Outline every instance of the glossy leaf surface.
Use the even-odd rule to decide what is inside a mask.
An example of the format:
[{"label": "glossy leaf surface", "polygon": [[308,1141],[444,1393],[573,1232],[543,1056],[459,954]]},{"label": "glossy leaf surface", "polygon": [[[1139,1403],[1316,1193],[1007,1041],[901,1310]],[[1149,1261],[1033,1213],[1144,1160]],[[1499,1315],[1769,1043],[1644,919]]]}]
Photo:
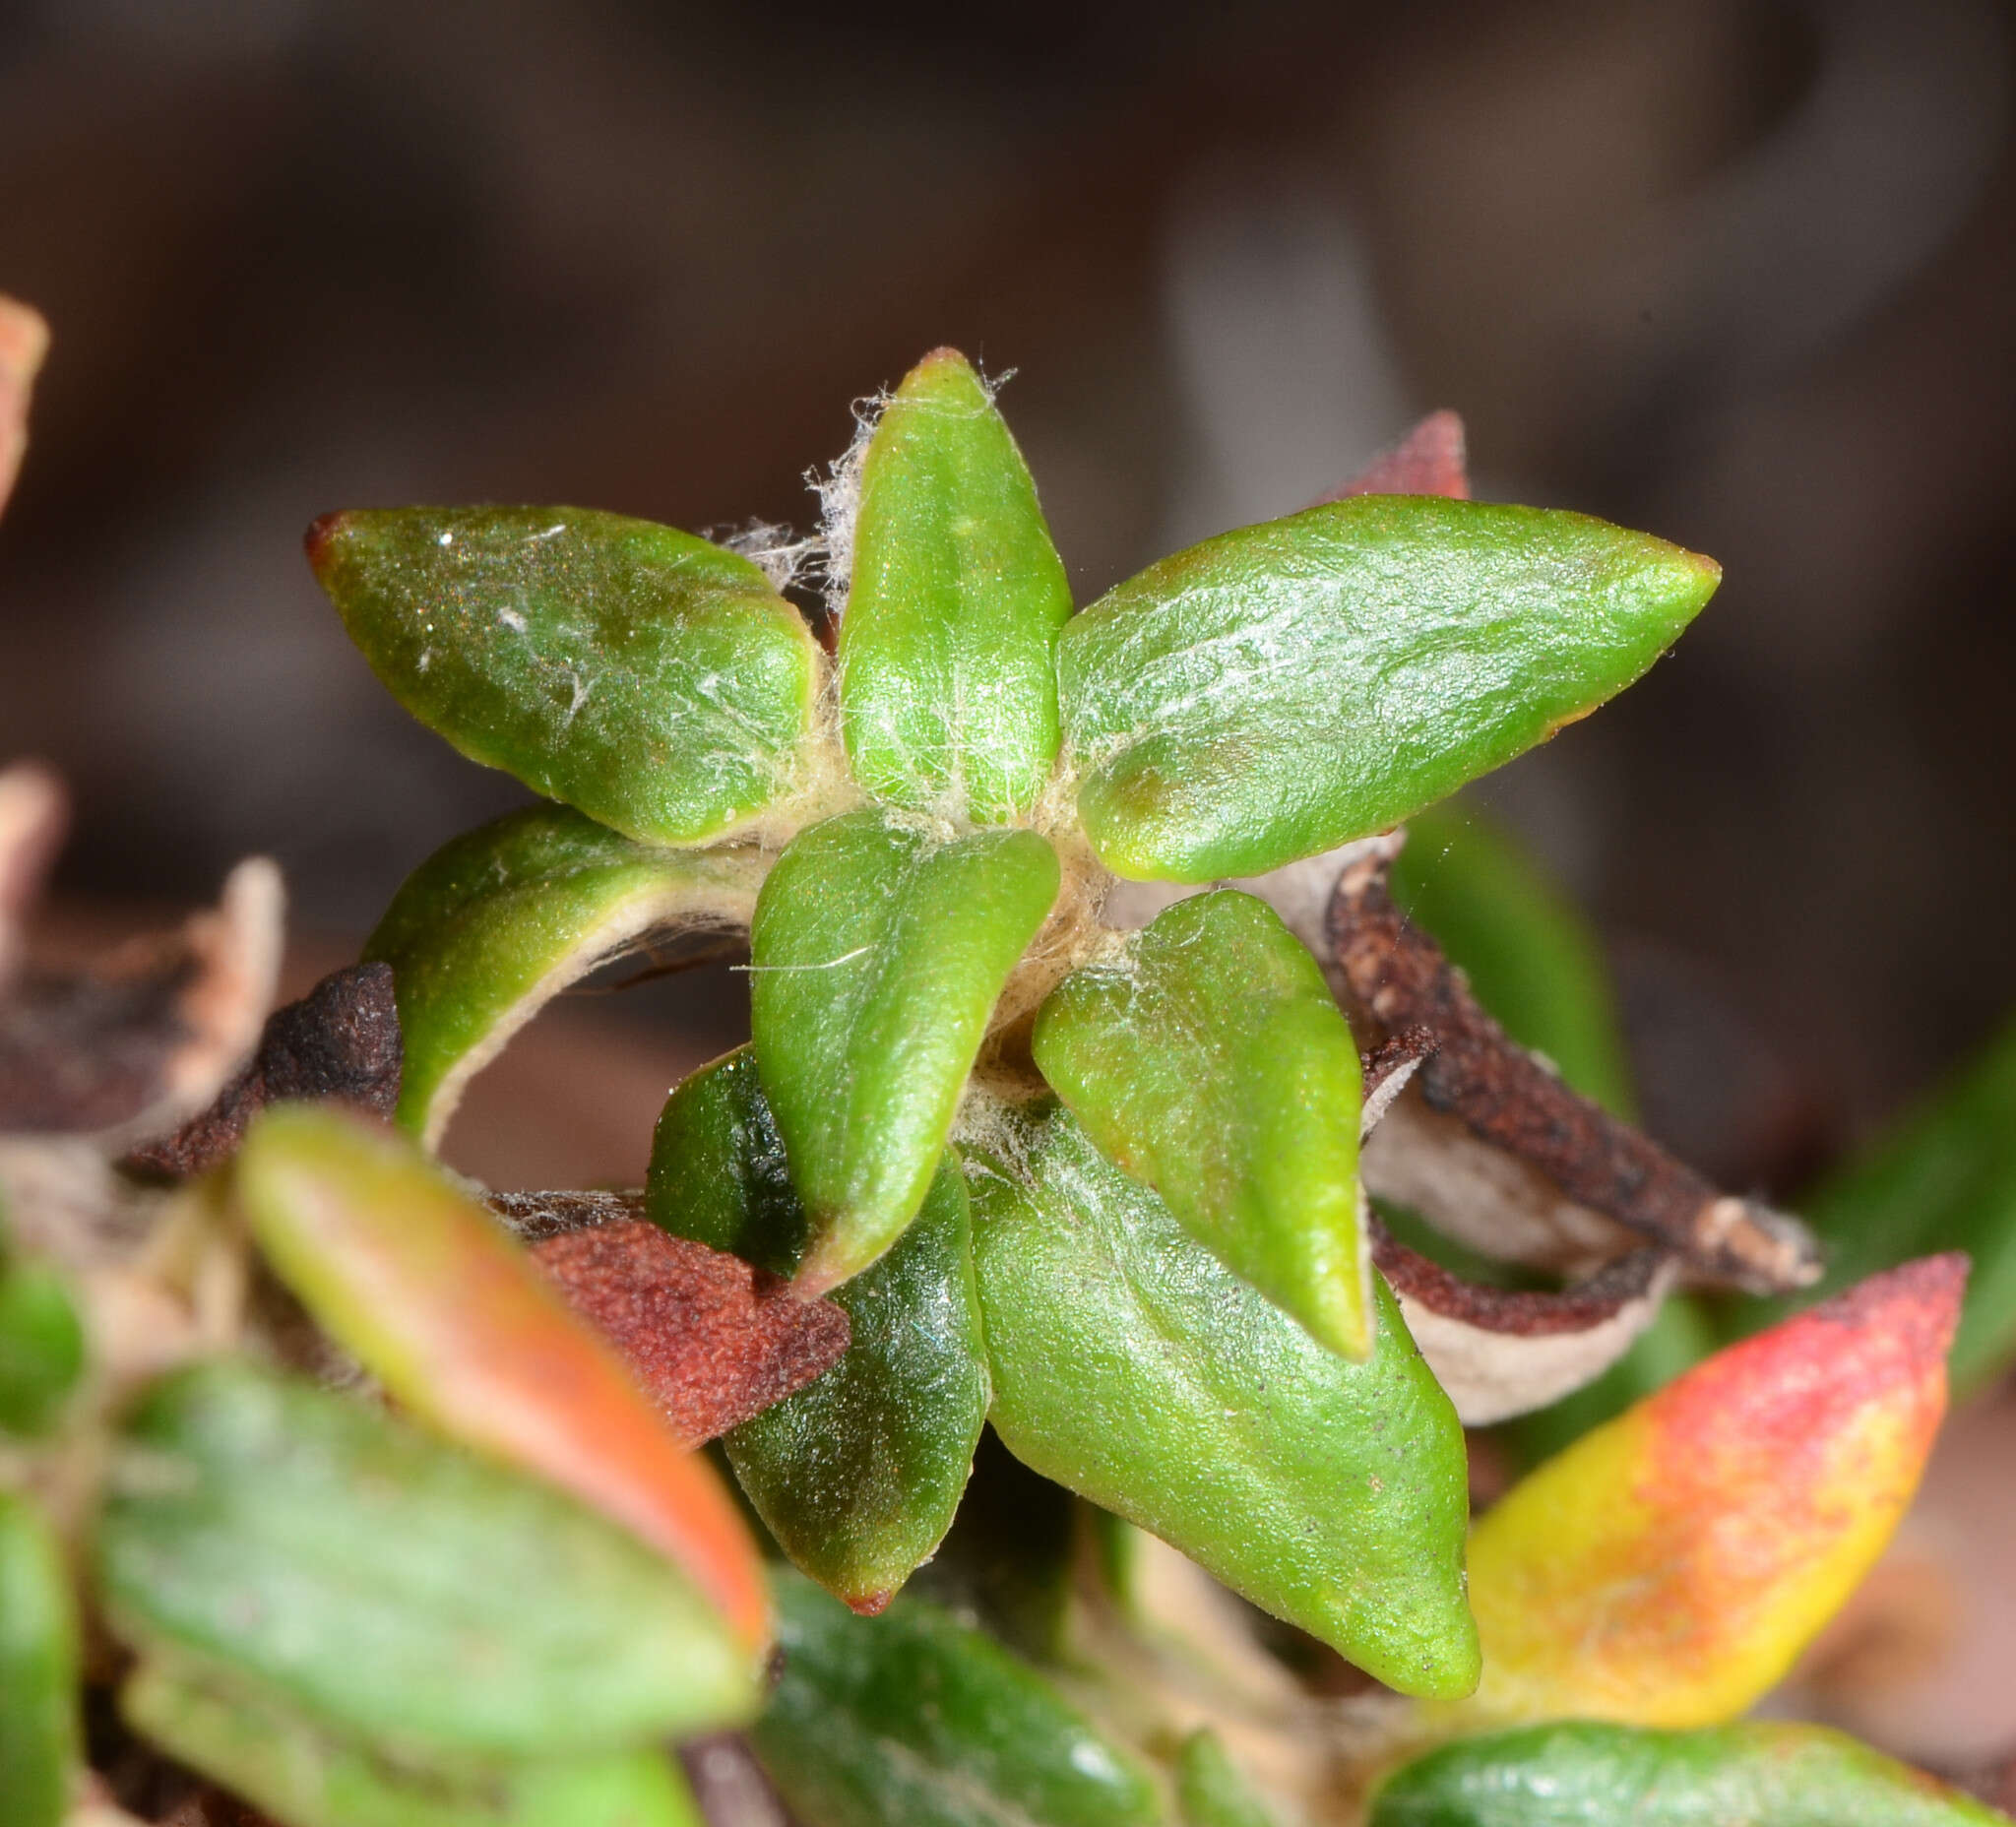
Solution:
[{"label": "glossy leaf surface", "polygon": [[940,348],[920,361],[888,402],[865,453],[852,542],[850,582],[838,646],[845,739],[855,776],[872,794],[901,806],[982,823],[1002,822],[1030,810],[1046,783],[1059,742],[1053,652],[1056,635],[1072,609],[1069,585],[1040,511],[1032,477],[984,384],[958,351]]},{"label": "glossy leaf surface", "polygon": [[[746,1495],[794,1564],[852,1606],[877,1610],[941,1542],[960,1503],[990,1394],[972,1263],[965,1178],[946,1156],[916,1218],[889,1252],[832,1295],[848,1314],[852,1336],[846,1355],[819,1379],[724,1435],[724,1446]],[[776,1273],[791,1274],[810,1235],[804,1211],[775,1169],[774,1132],[747,1048],[698,1072],[676,1091],[660,1125],[653,1156],[649,1215],[666,1228],[728,1249]]]},{"label": "glossy leaf surface", "polygon": [[1122,876],[1189,882],[1256,874],[1388,827],[1517,755],[1635,680],[1704,605],[1720,576],[1712,561],[1578,514],[1422,497],[1362,496],[1224,535],[1155,564],[1080,612],[1059,637],[1060,707],[1084,823],[1101,859]]},{"label": "glossy leaf surface", "polygon": [[871,811],[836,817],[801,834],[780,857],[759,898],[752,933],[752,1034],[761,1079],[787,1149],[791,1177],[812,1219],[813,1240],[799,1270],[800,1287],[824,1293],[873,1262],[916,1214],[938,1166],[956,1106],[1001,985],[1051,909],[1061,878],[1056,854],[1045,841],[1027,829],[985,832],[941,844]]},{"label": "glossy leaf surface", "polygon": [[999,1158],[968,1157],[979,1287],[995,1391],[991,1420],[1010,1449],[1031,1468],[1161,1537],[1255,1604],[1323,1639],[1355,1664],[1405,1693],[1467,1694],[1478,1678],[1478,1644],[1463,1593],[1463,1541],[1468,1510],[1465,1454],[1455,1413],[1425,1367],[1382,1284],[1372,1357],[1357,1365],[1326,1350],[1185,1232],[1160,1199],[1103,1159],[1068,1112],[1054,1108],[1034,1122],[1018,1119]]},{"label": "glossy leaf surface", "polygon": [[1155,1793],[1144,1773],[1032,1669],[988,1638],[922,1601],[904,1597],[879,1618],[859,1619],[806,1582],[793,1578],[779,1583],[784,1672],[754,1732],[759,1755],[792,1810],[810,1827],[1144,1827],[1161,1819]]},{"label": "glossy leaf surface", "polygon": [[[1829,1267],[1819,1292],[1829,1294],[1869,1273],[1928,1250],[1966,1250],[1972,1262],[1968,1295],[1948,1365],[1956,1397],[1982,1389],[2016,1357],[2016,1023],[2010,1023],[1951,1083],[1937,1091],[1857,1160],[1825,1181],[1800,1207],[1825,1243]],[[1786,1302],[1759,1311],[1746,1305],[1732,1316],[1749,1326],[1784,1312]]]},{"label": "glossy leaf surface", "polygon": [[1907,1265],[1713,1357],[1573,1445],[1521,1481],[1478,1523],[1469,1549],[1471,1598],[1484,1649],[1484,1684],[1461,1712],[1464,1723],[1580,1717],[1664,1727],[1715,1726],[1739,1714],[1771,1688],[1874,1563],[1913,1495],[1945,1406],[1945,1354],[1959,1310],[1965,1259],[1941,1256]]},{"label": "glossy leaf surface", "polygon": [[238,1158],[235,1185],[256,1236],[273,1267],[321,1324],[410,1408],[450,1434],[529,1468],[620,1522],[684,1569],[752,1652],[768,1638],[767,1604],[754,1544],[711,1468],[679,1444],[612,1350],[581,1323],[516,1241],[407,1142],[331,1110],[295,1104],[267,1111],[253,1127]]},{"label": "glossy leaf surface", "polygon": [[1356,1044],[1315,960],[1263,901],[1225,889],[1178,902],[1114,953],[1065,977],[1040,1010],[1032,1045],[1037,1064],[1105,1157],[1158,1192],[1183,1227],[1330,1349],[1361,1361],[1371,1351],[1371,1275],[1356,1173],[1360,1072]]},{"label": "glossy leaf surface", "polygon": [[79,1716],[79,1648],[69,1571],[54,1538],[25,1498],[0,1488],[0,1818],[11,1827],[57,1827],[65,1819],[73,1771],[82,1751]]},{"label": "glossy leaf surface", "polygon": [[1635,1116],[1635,1099],[1616,1000],[1598,937],[1553,881],[1511,840],[1462,804],[1449,803],[1411,816],[1407,842],[1389,874],[1393,898],[1409,918],[1431,933],[1452,963],[1462,969],[1476,997],[1514,1040],[1546,1056],[1569,1086],[1628,1121]]},{"label": "glossy leaf surface", "polygon": [[810,629],[751,561],[679,531],[611,514],[565,507],[414,508],[331,514],[309,530],[309,562],[365,659],[407,710],[472,759],[509,772],[538,791],[639,840],[668,844],[700,843],[737,830],[798,785],[823,664]]},{"label": "glossy leaf surface", "polygon": [[1555,1725],[1458,1741],[1404,1767],[1382,1786],[1372,1809],[1370,1827],[1593,1827],[1593,1823],[1632,1823],[1634,1827],[1971,1827],[2007,1821],[2002,1813],[1835,1732],[1811,1726],[1757,1722],[1695,1732],[1664,1732],[1595,1724]]},{"label": "glossy leaf surface", "polygon": [[564,1756],[604,1750],[745,1719],[758,1698],[750,1663],[686,1578],[618,1528],[555,1490],[354,1401],[239,1365],[216,1361],[173,1374],[150,1388],[123,1429],[95,1546],[95,1575],[115,1630],[146,1653],[271,1688],[279,1702],[342,1732],[419,1759]]},{"label": "glossy leaf surface", "polygon": [[436,1146],[467,1083],[544,1003],[645,934],[706,926],[746,927],[753,911],[764,862],[755,851],[675,852],[642,847],[566,807],[533,807],[511,814],[453,840],[409,876],[366,945],[363,957],[393,966],[405,1057],[399,1121],[430,1148]]},{"label": "glossy leaf surface", "polygon": [[293,1827],[703,1827],[683,1778],[664,1753],[655,1750],[617,1751],[580,1759],[506,1763],[492,1769],[447,1771],[405,1767],[319,1730],[268,1697],[210,1687],[151,1664],[138,1670],[121,1691],[119,1707],[128,1724],[172,1755]]},{"label": "glossy leaf surface", "polygon": [[26,1258],[9,1259],[0,1250],[0,1434],[36,1435],[51,1427],[83,1372],[86,1350],[82,1323],[62,1276],[49,1264]]}]

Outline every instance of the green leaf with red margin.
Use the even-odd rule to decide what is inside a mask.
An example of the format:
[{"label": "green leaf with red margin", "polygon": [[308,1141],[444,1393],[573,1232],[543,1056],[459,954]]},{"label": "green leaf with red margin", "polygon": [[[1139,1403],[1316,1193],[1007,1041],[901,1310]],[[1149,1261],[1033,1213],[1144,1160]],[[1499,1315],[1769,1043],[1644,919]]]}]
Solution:
[{"label": "green leaf with red margin", "polygon": [[405,1405],[452,1436],[526,1467],[617,1520],[681,1567],[721,1611],[749,1655],[759,1654],[769,1637],[768,1606],[755,1545],[711,1468],[679,1444],[612,1351],[579,1321],[520,1245],[410,1143],[332,1108],[281,1104],[260,1115],[236,1160],[235,1191],[268,1261],[319,1322]]},{"label": "green leaf with red margin", "polygon": [[1387,1778],[1373,1803],[1369,1827],[1587,1827],[1600,1822],[1631,1823],[1633,1827],[1985,1827],[2008,1820],[2001,1812],[1829,1729],[1777,1722],[1752,1722],[1711,1730],[1669,1732],[1588,1723],[1554,1725],[1463,1740],[1430,1753]]}]

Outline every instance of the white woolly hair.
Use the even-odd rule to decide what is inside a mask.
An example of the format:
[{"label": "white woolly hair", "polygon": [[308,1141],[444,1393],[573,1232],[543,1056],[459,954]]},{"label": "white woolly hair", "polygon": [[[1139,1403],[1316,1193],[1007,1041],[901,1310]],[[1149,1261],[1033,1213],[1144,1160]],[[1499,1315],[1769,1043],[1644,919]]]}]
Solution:
[{"label": "white woolly hair", "polygon": [[757,564],[774,590],[781,593],[819,571],[822,543],[817,535],[800,536],[784,524],[755,519],[738,529],[708,535],[718,543]]}]

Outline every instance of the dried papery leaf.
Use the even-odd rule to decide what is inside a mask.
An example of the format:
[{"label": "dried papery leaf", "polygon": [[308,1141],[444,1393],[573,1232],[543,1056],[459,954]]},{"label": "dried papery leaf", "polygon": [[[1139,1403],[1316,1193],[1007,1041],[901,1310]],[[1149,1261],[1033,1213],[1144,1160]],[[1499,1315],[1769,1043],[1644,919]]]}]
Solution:
[{"label": "dried papery leaf", "polygon": [[68,796],[60,778],[50,769],[35,762],[21,762],[0,770],[0,993],[20,961],[22,948],[21,919],[39,892],[68,824]]},{"label": "dried papery leaf", "polygon": [[1446,409],[1429,413],[1352,477],[1314,500],[1312,506],[1365,494],[1433,495],[1456,499],[1470,499],[1465,427],[1460,414]]},{"label": "dried papery leaf", "polygon": [[1434,942],[1402,916],[1388,893],[1387,872],[1404,833],[1350,860],[1338,877],[1328,935],[1333,977],[1363,1038],[1425,1029],[1436,1044],[1366,1144],[1362,1166],[1368,1189],[1416,1208],[1432,1223],[1492,1255],[1553,1267],[1579,1268],[1620,1253],[1621,1227],[1679,1254],[1692,1277],[1765,1293],[1807,1285],[1821,1272],[1817,1247],[1797,1221],[1718,1190],[1639,1132],[1573,1092],[1485,1014]]},{"label": "dried papery leaf", "polygon": [[685,1451],[614,1354],[577,1319],[520,1246],[457,1186],[403,1140],[330,1107],[291,1105],[269,1110],[256,1121],[237,1159],[237,1194],[272,1267],[329,1332],[408,1407],[457,1437],[531,1469],[620,1522],[689,1573],[752,1649],[768,1637],[768,1606],[753,1544],[706,1461]]},{"label": "dried papery leaf", "polygon": [[32,384],[46,354],[49,339],[47,327],[39,313],[12,298],[0,294],[0,511],[4,511],[28,444],[28,419]]},{"label": "dried papery leaf", "polygon": [[278,868],[265,858],[240,863],[226,879],[218,909],[193,915],[176,936],[123,946],[90,973],[60,973],[25,966],[0,1005],[0,1133],[90,1133],[109,1147],[174,1123],[206,1104],[255,1045],[279,976],[284,895]]},{"label": "dried papery leaf", "polygon": [[143,1144],[125,1158],[128,1167],[181,1176],[203,1172],[234,1153],[254,1116],[270,1102],[335,1100],[377,1117],[391,1118],[400,1098],[402,1051],[392,968],[381,963],[347,967],[323,977],[306,996],[278,1009],[267,1020],[252,1061],[227,1084],[211,1105],[169,1135]]},{"label": "dried papery leaf", "polygon": [[1709,1359],[1580,1440],[1523,1480],[1476,1526],[1470,1544],[1470,1597],[1484,1649],[1484,1679],[1474,1699],[1439,1716],[1455,1731],[1489,1723],[1578,1717],[1665,1727],[1712,1726],[1735,1717],[1771,1688],[1874,1563],[1913,1495],[1946,1403],[1945,1357],[1959,1314],[1967,1262],[1955,1254],[1909,1263]]},{"label": "dried papery leaf", "polygon": [[1468,1282],[1398,1241],[1375,1219],[1371,1224],[1371,1258],[1397,1295],[1410,1332],[1467,1426],[1482,1426],[1544,1406],[1602,1374],[1651,1325],[1674,1278],[1677,1264],[1670,1252],[1648,1247],[1616,1259],[1584,1281],[1561,1292],[1498,1289]]},{"label": "dried papery leaf", "polygon": [[632,1221],[580,1229],[533,1245],[533,1256],[574,1308],[607,1338],[658,1405],[672,1432],[688,1446],[698,1445],[763,1412],[829,1370],[845,1354],[850,1334],[847,1314],[830,1300],[799,1301],[784,1279],[766,1274],[728,1254],[669,1234],[649,1223]]}]

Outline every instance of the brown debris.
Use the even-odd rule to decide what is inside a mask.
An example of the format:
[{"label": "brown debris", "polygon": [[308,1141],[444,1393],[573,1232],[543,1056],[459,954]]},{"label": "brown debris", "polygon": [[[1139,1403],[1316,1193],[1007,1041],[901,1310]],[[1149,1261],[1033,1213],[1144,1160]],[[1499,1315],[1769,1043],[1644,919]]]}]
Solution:
[{"label": "brown debris", "polygon": [[252,1118],[270,1102],[296,1100],[337,1100],[383,1118],[391,1118],[400,1098],[403,1050],[390,965],[369,963],[339,970],[322,978],[306,996],[276,1011],[266,1021],[254,1058],[225,1086],[213,1103],[174,1132],[138,1147],[124,1161],[129,1167],[176,1175],[199,1173],[235,1153]]},{"label": "brown debris", "polygon": [[1370,1228],[1371,1260],[1396,1292],[1480,1330],[1513,1337],[1538,1337],[1584,1331],[1611,1319],[1631,1301],[1643,1299],[1656,1285],[1670,1253],[1649,1246],[1614,1260],[1584,1281],[1559,1291],[1506,1289],[1472,1283],[1418,1253],[1390,1234],[1375,1219]]},{"label": "brown debris", "polygon": [[523,1242],[533,1244],[587,1228],[643,1220],[646,1202],[642,1191],[567,1190],[563,1191],[488,1192],[483,1201],[494,1216]]},{"label": "brown debris", "polygon": [[24,964],[0,997],[0,1134],[148,1134],[207,1103],[253,1046],[270,1004],[280,963],[283,895],[278,870],[269,860],[252,858],[231,872],[217,909],[193,915],[177,934],[121,947],[94,971],[54,971]]},{"label": "brown debris", "polygon": [[24,761],[0,770],[0,988],[4,986],[22,956],[22,918],[38,894],[68,823],[68,796],[59,776],[41,764]]},{"label": "brown debris", "polygon": [[797,1827],[755,1755],[746,1733],[721,1732],[684,1740],[676,1750],[706,1827]]},{"label": "brown debris", "polygon": [[668,1234],[648,1222],[632,1220],[592,1225],[534,1243],[531,1253],[572,1305],[611,1341],[681,1439],[696,1446],[771,1407],[831,1368],[848,1350],[850,1327],[846,1312],[828,1300],[800,1301],[785,1282],[724,1253]]},{"label": "brown debris", "polygon": [[[1467,1203],[1494,1174],[1505,1193],[1522,1170],[1544,1183],[1539,1197],[1555,1210],[1536,1214],[1569,1237],[1566,1259],[1585,1261],[1614,1255],[1605,1233],[1619,1225],[1680,1254],[1695,1278],[1764,1293],[1809,1285],[1819,1274],[1818,1251],[1802,1226],[1756,1203],[1724,1194],[1639,1132],[1573,1092],[1536,1058],[1515,1044],[1481,1009],[1432,939],[1406,920],[1388,894],[1387,873],[1400,843],[1394,840],[1351,860],[1339,876],[1328,918],[1333,976],[1355,1023],[1382,1039],[1423,1028],[1435,1042],[1367,1148],[1366,1172],[1374,1190],[1453,1208]],[[1431,1169],[1417,1143],[1447,1143],[1458,1126],[1500,1163],[1446,1146]],[[1406,1185],[1379,1185],[1382,1167]]]},{"label": "brown debris", "polygon": [[1353,477],[1317,499],[1314,506],[1366,494],[1433,495],[1457,499],[1469,499],[1465,428],[1459,414],[1447,410],[1431,412]]}]

